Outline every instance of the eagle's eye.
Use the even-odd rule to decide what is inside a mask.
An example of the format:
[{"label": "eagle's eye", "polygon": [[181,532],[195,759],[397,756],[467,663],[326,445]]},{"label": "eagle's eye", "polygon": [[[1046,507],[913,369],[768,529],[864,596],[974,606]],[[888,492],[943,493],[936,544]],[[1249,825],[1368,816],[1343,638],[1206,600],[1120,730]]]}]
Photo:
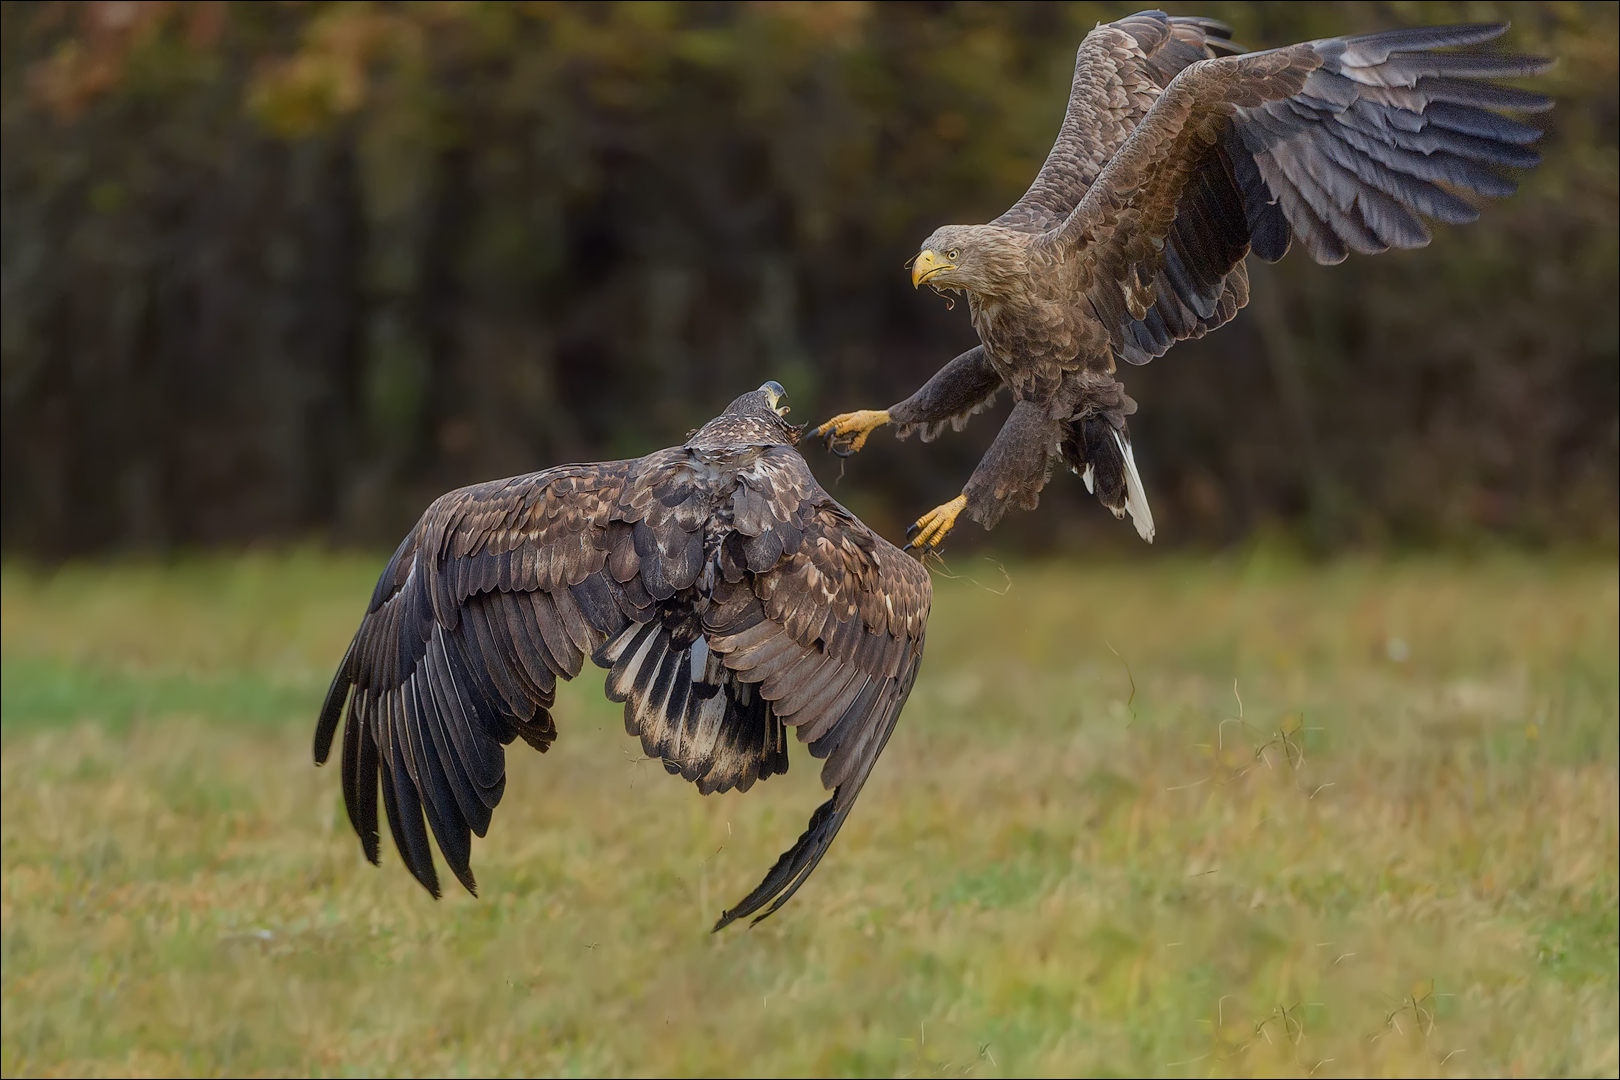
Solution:
[{"label": "eagle's eye", "polygon": [[947,258],[953,261],[957,260],[959,256],[959,249],[952,249],[947,252]]}]

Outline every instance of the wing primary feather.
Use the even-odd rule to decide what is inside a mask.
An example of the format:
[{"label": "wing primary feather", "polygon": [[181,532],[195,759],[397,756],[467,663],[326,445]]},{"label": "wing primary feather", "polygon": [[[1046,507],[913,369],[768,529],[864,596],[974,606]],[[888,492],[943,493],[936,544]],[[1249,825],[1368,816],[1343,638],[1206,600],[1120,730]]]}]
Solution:
[{"label": "wing primary feather", "polygon": [[419,794],[429,827],[451,871],[473,895],[477,895],[476,882],[470,868],[470,832],[460,812],[455,792],[430,729],[433,719],[432,710],[423,708],[418,694],[399,695],[400,724],[407,732],[415,755],[418,759],[420,777]]},{"label": "wing primary feather", "polygon": [[1432,126],[1497,143],[1519,146],[1533,142],[1543,134],[1542,130],[1483,109],[1444,101],[1435,101],[1423,113],[1424,119]]},{"label": "wing primary feather", "polygon": [[374,865],[380,865],[380,825],[377,810],[380,774],[380,764],[377,744],[371,733],[372,729],[363,721],[351,719],[358,732],[354,775],[355,801],[351,813],[351,823],[360,837],[366,858]]},{"label": "wing primary feather", "polygon": [[796,892],[825,853],[848,814],[837,810],[838,797],[836,793],[814,811],[806,829],[791,848],[782,854],[757,887],[734,907],[725,911],[713,927],[713,932],[718,932],[738,919],[747,917],[775,899],[770,909],[756,919],[756,923],[772,914]]},{"label": "wing primary feather", "polygon": [[328,759],[335,735],[352,682],[349,665],[355,647],[352,642],[338,668],[324,700],[317,724],[313,749],[315,763],[323,766]]},{"label": "wing primary feather", "polygon": [[917,665],[913,662],[881,720],[879,737],[871,741],[859,767],[853,770],[849,781],[839,786],[831,798],[818,807],[801,837],[777,862],[758,887],[734,908],[724,912],[713,928],[715,933],[737,919],[752,914],[767,903],[771,906],[753,920],[754,925],[772,915],[788,902],[809,877],[831,846],[870,775],[870,768],[886,746],[917,673]]},{"label": "wing primary feather", "polygon": [[459,647],[447,642],[442,631],[435,635],[425,658],[423,673],[425,685],[420,687],[423,707],[434,708],[444,717],[448,730],[457,742],[469,775],[486,803],[492,807],[488,794],[504,777],[504,750],[479,716],[477,710],[462,693],[459,684],[464,681],[471,685],[468,667]]},{"label": "wing primary feather", "polygon": [[1391,53],[1478,44],[1495,39],[1508,29],[1508,23],[1480,23],[1395,29],[1340,38],[1345,48],[1345,55],[1361,67],[1382,64]]},{"label": "wing primary feather", "polygon": [[409,776],[404,755],[397,736],[390,736],[388,742],[383,789],[390,825],[400,856],[411,873],[436,900],[441,896],[419,798]]},{"label": "wing primary feather", "polygon": [[430,737],[435,756],[453,797],[455,807],[463,821],[479,836],[485,836],[492,815],[492,808],[483,802],[463,765],[463,755],[450,732],[446,717],[438,710],[429,706],[420,693],[414,676],[405,688],[407,711],[414,712]]},{"label": "wing primary feather", "polygon": [[[376,794],[375,755],[371,755],[371,772],[367,770],[362,747],[371,742],[363,705],[368,695],[358,691],[352,696],[344,731],[341,764],[343,796],[347,813],[352,826],[361,840],[369,861],[375,864],[378,860],[374,799]],[[369,780],[373,802],[370,836],[363,825],[363,793]]]},{"label": "wing primary feather", "polygon": [[847,667],[835,659],[816,652],[807,653],[807,662],[792,673],[792,684],[773,689],[769,684],[762,685],[761,693],[774,702],[776,709],[785,715],[793,715],[810,706],[831,688],[842,684],[849,674]]}]

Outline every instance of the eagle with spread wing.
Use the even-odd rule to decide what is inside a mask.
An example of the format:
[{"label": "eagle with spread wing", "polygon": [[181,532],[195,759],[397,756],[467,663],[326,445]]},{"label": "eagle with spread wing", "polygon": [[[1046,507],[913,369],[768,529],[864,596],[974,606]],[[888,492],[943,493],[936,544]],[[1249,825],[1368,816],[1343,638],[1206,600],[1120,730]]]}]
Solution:
[{"label": "eagle with spread wing", "polygon": [[1314,41],[1262,52],[1244,52],[1221,23],[1149,11],[1095,28],[1079,47],[1068,108],[1058,138],[1030,190],[990,224],[942,226],[927,239],[912,264],[912,283],[966,294],[979,345],[951,361],[913,395],[887,409],[840,414],[811,432],[844,457],[861,449],[871,432],[888,423],[930,441],[947,421],[958,430],[1006,385],[1015,399],[1011,414],[958,497],[923,516],[909,531],[913,548],[935,549],[963,511],[990,530],[1010,507],[1033,509],[1056,461],[1064,461],[1118,518],[1129,512],[1141,537],[1152,542],[1154,523],[1132,451],[1126,419],[1137,407],[1114,376],[1117,358],[1140,365],[1231,320],[1248,299],[1247,254],[1277,262],[1297,237],[1318,264],[1340,263],[1351,250],[1367,254],[1426,246],[1431,237],[1422,217],[1450,223],[1472,222],[1479,213],[1458,191],[1503,198],[1516,189],[1497,167],[1533,168],[1540,157],[1528,147],[1542,132],[1500,114],[1550,109],[1550,99],[1483,80],[1541,73],[1551,62],[1537,58],[1440,49],[1475,45],[1501,35],[1506,25],[1431,27]]},{"label": "eagle with spread wing", "polygon": [[795,448],[799,431],[784,419],[783,389],[773,382],[739,398],[681,445],[632,460],[561,467],[453,491],[433,502],[390,560],[327,694],[314,735],[315,763],[327,761],[342,718],[341,774],[348,816],[371,863],[379,856],[378,794],[398,851],[413,876],[437,898],[439,889],[429,835],[458,880],[475,894],[470,835],[484,836],[505,788],[505,746],[519,737],[543,753],[558,736],[552,714],[557,680],[578,676],[587,657],[606,670],[606,696],[625,703],[625,726],[655,758],[706,793],[746,789],[788,769],[788,728],[824,763],[821,781],[834,792],[754,891],[719,918],[715,930],[770,905],[758,918],[774,913],[800,888],[831,845],[888,740],[918,674],[931,602],[931,580],[919,563],[876,535],[822,489]]}]

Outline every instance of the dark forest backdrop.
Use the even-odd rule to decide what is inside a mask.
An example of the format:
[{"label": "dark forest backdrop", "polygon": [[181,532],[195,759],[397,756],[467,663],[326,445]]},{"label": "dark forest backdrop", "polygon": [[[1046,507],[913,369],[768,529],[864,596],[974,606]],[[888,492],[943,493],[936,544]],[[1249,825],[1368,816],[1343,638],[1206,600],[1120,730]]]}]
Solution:
[{"label": "dark forest backdrop", "polygon": [[[1075,46],[1094,23],[1136,10],[1127,4],[3,4],[3,541],[10,552],[60,553],[318,536],[390,545],[431,497],[451,486],[567,461],[639,454],[677,440],[736,394],[774,377],[788,387],[796,420],[891,403],[974,340],[965,312],[911,287],[902,264],[937,223],[988,220],[1022,192],[1049,147],[1065,104]],[[1617,495],[1617,14],[1612,4],[1210,3],[1167,7],[1226,19],[1250,47],[1401,25],[1511,18],[1506,48],[1555,54],[1543,166],[1472,226],[1438,229],[1430,248],[1318,268],[1297,249],[1279,266],[1252,265],[1255,302],[1229,327],[1124,377],[1142,408],[1132,425],[1164,544],[1228,542],[1261,527],[1290,531],[1316,545],[1445,543],[1493,534],[1524,542],[1615,540]],[[833,490],[892,539],[920,512],[955,493],[997,428],[1001,411],[929,446],[878,435]],[[1000,546],[1140,545],[1133,533],[1060,475],[1033,514],[1013,514],[993,536]],[[838,479],[837,459],[806,450],[825,483]]]}]

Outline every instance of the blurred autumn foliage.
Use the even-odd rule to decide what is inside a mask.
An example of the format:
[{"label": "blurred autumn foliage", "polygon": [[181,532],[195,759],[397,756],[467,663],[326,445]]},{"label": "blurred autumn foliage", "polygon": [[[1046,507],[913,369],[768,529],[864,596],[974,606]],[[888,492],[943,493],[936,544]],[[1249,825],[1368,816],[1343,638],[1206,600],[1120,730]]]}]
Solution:
[{"label": "blurred autumn foliage", "polygon": [[[96,3],[3,4],[3,536],[7,549],[46,553],[218,543],[309,534],[390,544],[434,494],[455,485],[569,461],[638,454],[675,441],[737,394],[773,377],[787,385],[797,420],[898,400],[974,339],[965,313],[910,287],[902,264],[937,223],[986,220],[1018,197],[1046,153],[1064,108],[1076,45],[1093,24],[1135,10],[1127,4],[608,3]],[[1617,8],[1610,3],[1352,3],[1167,5],[1224,19],[1251,48],[1401,25],[1510,18],[1506,48],[1555,56],[1543,165],[1471,227],[1439,228],[1430,248],[1317,268],[1298,248],[1279,266],[1253,265],[1255,303],[1230,326],[1124,378],[1143,408],[1131,425],[1160,526],[1160,543],[1223,543],[1271,527],[1324,547],[1364,543],[1441,544],[1494,535],[1525,543],[1615,541],[1620,445],[1617,369]],[[887,536],[958,489],[999,424],[999,413],[928,446],[881,437],[849,464],[806,450],[825,483]],[[1055,478],[1036,513],[1011,515],[993,538],[1032,550],[1137,543],[1069,478]]]}]

